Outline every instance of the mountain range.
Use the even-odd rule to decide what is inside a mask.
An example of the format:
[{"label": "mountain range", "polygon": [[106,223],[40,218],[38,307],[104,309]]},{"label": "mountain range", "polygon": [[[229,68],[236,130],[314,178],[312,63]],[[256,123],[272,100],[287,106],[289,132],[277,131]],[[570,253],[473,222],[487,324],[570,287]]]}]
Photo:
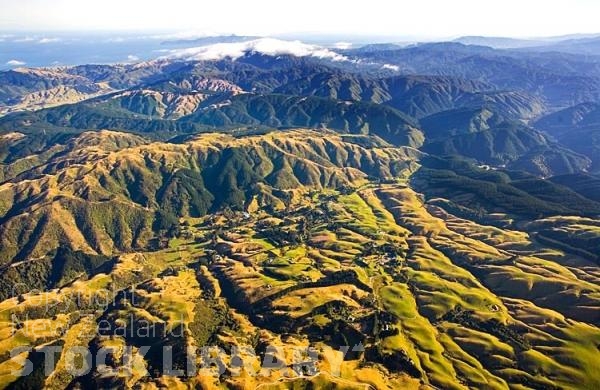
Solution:
[{"label": "mountain range", "polygon": [[[594,389],[600,386],[596,363],[600,353],[600,60],[580,47],[596,38],[539,42],[467,37],[455,41],[404,46],[389,44],[343,49],[265,38],[232,36],[168,42],[163,57],[135,63],[11,69],[0,73],[0,363],[0,388],[167,388],[514,389]],[[58,351],[47,375],[44,370],[47,347],[116,350],[104,364],[92,359],[85,374],[73,376],[67,352]],[[298,372],[288,347],[319,350]],[[280,362],[287,375],[274,371],[253,375],[248,371],[270,358]],[[216,367],[229,367],[218,375],[190,371],[188,358],[197,366],[217,361]],[[171,375],[163,347],[169,347],[176,367],[186,375]],[[205,346],[219,347],[224,355],[207,354],[199,351]],[[124,351],[134,352],[134,367],[128,367]],[[245,346],[257,353],[230,355]],[[244,362],[246,369],[238,372],[234,362]]]}]

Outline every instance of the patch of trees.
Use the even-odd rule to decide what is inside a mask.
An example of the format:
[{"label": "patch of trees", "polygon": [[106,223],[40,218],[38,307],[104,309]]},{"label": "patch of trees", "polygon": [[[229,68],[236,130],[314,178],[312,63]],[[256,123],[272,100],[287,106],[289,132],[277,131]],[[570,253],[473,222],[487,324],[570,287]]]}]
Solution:
[{"label": "patch of trees", "polygon": [[387,256],[393,258],[398,258],[396,257],[405,258],[406,256],[406,249],[403,247],[393,243],[388,242],[378,245],[371,241],[364,245],[363,252],[363,256],[370,256],[374,255]]},{"label": "patch of trees", "polygon": [[347,347],[348,351],[344,357],[345,361],[360,359],[364,351],[364,347],[366,340],[365,334],[357,330],[344,320],[340,319],[335,319],[324,326],[318,326],[314,324],[304,329],[311,340],[316,340],[321,341],[336,349]]},{"label": "patch of trees", "polygon": [[388,370],[395,372],[404,372],[415,378],[421,378],[422,374],[414,362],[404,350],[396,350],[389,352],[384,351],[380,344],[379,344],[366,348],[364,356],[366,361],[383,364]]},{"label": "patch of trees", "polygon": [[[587,199],[567,188],[549,181],[516,174],[512,172],[484,171],[463,160],[451,159],[430,158],[425,162],[426,167],[421,168],[413,177],[413,185],[417,191],[425,193],[428,198],[433,198],[439,196],[453,200],[462,206],[475,211],[475,217],[482,218],[486,212],[499,210],[511,214],[516,214],[524,217],[535,218],[557,215],[570,215],[593,216],[600,214],[600,203]],[[471,194],[471,199],[458,195]]]},{"label": "patch of trees", "polygon": [[600,235],[593,236],[593,235],[578,234],[558,229],[547,229],[540,232],[535,236],[537,240],[546,245],[553,247],[557,247],[565,252],[577,255],[600,264]]},{"label": "patch of trees", "polygon": [[194,217],[200,217],[206,215],[212,207],[214,200],[214,196],[206,188],[201,172],[196,171],[189,169],[179,169],[170,175],[157,194],[157,200],[162,210],[167,213],[174,215],[181,216],[188,215]]},{"label": "patch of trees", "polygon": [[107,272],[114,264],[114,258],[102,255],[89,254],[79,251],[74,251],[67,247],[60,247],[43,258],[25,261],[15,266],[9,266],[0,271],[0,300],[6,299],[35,290],[41,291],[62,286],[80,277],[87,278],[101,272]]},{"label": "patch of trees", "polygon": [[111,257],[100,255],[87,254],[80,251],[73,251],[65,247],[61,247],[57,249],[52,262],[52,271],[49,277],[48,284],[49,288],[59,287],[63,284],[83,275],[87,277],[102,272],[108,273],[114,264],[115,259]]},{"label": "patch of trees", "polygon": [[[40,389],[45,387],[45,382],[47,378],[45,374],[46,364],[48,362],[53,362],[54,366],[49,368],[54,370],[57,362],[58,362],[62,353],[58,351],[54,352],[54,358],[46,360],[46,353],[50,353],[52,347],[61,347],[64,345],[64,341],[58,340],[47,346],[32,350],[28,355],[27,358],[32,364],[33,370],[29,375],[18,377],[16,381],[10,384],[7,388],[18,390]],[[43,349],[47,349],[47,351],[42,351]]]},{"label": "patch of trees", "polygon": [[194,339],[197,347],[202,347],[206,345],[212,345],[218,341],[216,334],[223,328],[231,330],[238,330],[239,326],[229,312],[226,306],[222,306],[216,299],[197,299],[195,303],[194,314],[194,321],[190,322],[188,326],[191,335]]},{"label": "patch of trees", "polygon": [[372,292],[372,288],[359,280],[358,276],[354,270],[343,270],[341,271],[333,272],[318,280],[313,282],[303,282],[286,288],[261,299],[256,302],[252,305],[252,312],[258,312],[268,310],[272,302],[290,293],[301,289],[327,287],[342,284],[351,284],[367,292]]},{"label": "patch of trees", "polygon": [[277,246],[280,247],[292,245],[298,245],[306,241],[306,240],[309,235],[309,233],[305,231],[298,231],[292,228],[279,225],[278,226],[270,227],[260,230],[259,233],[261,237],[268,240]]},{"label": "patch of trees", "polygon": [[162,210],[157,210],[155,214],[153,229],[160,237],[168,238],[172,238],[177,237],[180,233],[180,225],[179,218],[174,214],[168,211]]},{"label": "patch of trees", "polygon": [[228,206],[235,210],[243,210],[245,203],[249,198],[249,193],[260,183],[264,181],[254,168],[255,163],[250,155],[245,151],[239,148],[226,148],[221,154],[215,164],[203,171],[203,178],[209,191],[213,194],[217,195],[214,200],[214,206],[216,209]]},{"label": "patch of trees", "polygon": [[476,318],[473,311],[468,310],[464,310],[460,307],[456,307],[447,313],[439,320],[444,321],[454,322],[466,327],[496,336],[502,341],[521,351],[531,349],[530,343],[512,327],[506,325],[494,318],[483,321]]},{"label": "patch of trees", "polygon": [[326,316],[330,319],[337,320],[347,320],[351,317],[353,309],[350,307],[343,301],[335,300],[326,303],[314,309],[310,314],[312,316],[322,314]]}]

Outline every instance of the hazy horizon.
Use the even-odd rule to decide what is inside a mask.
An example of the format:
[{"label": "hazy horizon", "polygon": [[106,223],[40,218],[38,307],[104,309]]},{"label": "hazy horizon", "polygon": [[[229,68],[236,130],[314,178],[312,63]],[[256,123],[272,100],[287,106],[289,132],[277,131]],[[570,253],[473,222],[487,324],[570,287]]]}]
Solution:
[{"label": "hazy horizon", "polygon": [[487,2],[485,6],[473,0],[442,1],[428,0],[407,4],[389,4],[383,0],[332,2],[309,0],[299,3],[285,3],[266,0],[249,2],[235,0],[223,5],[212,3],[205,4],[183,0],[171,0],[166,7],[160,0],[132,0],[125,2],[116,0],[94,1],[58,0],[51,3],[41,0],[22,0],[18,2],[0,4],[0,31],[40,33],[181,33],[185,32],[203,36],[230,34],[272,36],[299,35],[334,35],[428,40],[467,36],[534,38],[598,33],[596,15],[600,14],[600,3],[589,0],[560,1],[546,1],[534,0],[526,2],[513,0]]},{"label": "hazy horizon", "polygon": [[[411,43],[450,41],[460,37],[506,38],[532,40],[520,45],[531,46],[571,37],[600,36],[595,17],[600,11],[600,4],[588,0],[562,1],[529,1],[507,0],[503,2],[491,1],[484,6],[473,0],[444,1],[430,0],[406,4],[387,4],[384,0],[333,2],[310,0],[300,3],[283,3],[266,0],[247,2],[235,0],[224,5],[213,3],[203,4],[186,0],[171,0],[166,7],[160,0],[96,1],[57,0],[51,3],[41,0],[22,0],[17,3],[0,3],[0,70],[24,66],[56,66],[89,63],[122,63],[142,61],[159,57],[173,47],[196,46],[200,44],[172,41],[231,35],[269,37],[287,40],[298,40],[310,44],[337,48],[354,47],[375,43]],[[482,44],[479,39],[465,40],[468,44]],[[507,48],[511,43],[501,42],[498,48]]]},{"label": "hazy horizon", "polygon": [[43,39],[53,39],[52,35],[58,38],[66,37],[70,38],[103,37],[115,36],[127,39],[186,40],[190,40],[211,37],[236,36],[246,36],[269,37],[282,39],[311,41],[318,40],[326,40],[334,43],[336,39],[352,39],[356,41],[388,43],[413,41],[418,42],[444,42],[466,37],[496,38],[522,40],[537,40],[560,39],[595,37],[600,36],[600,26],[597,31],[589,32],[575,31],[564,34],[530,36],[526,35],[501,35],[469,33],[461,34],[431,36],[423,35],[398,34],[338,33],[325,33],[314,31],[294,31],[283,33],[255,34],[245,34],[233,31],[208,32],[181,29],[167,30],[145,30],[141,31],[123,30],[70,30],[30,29],[0,29],[0,42],[11,40],[21,42],[32,41],[36,38]]},{"label": "hazy horizon", "polygon": [[[88,64],[133,63],[163,57],[175,49],[188,49],[227,41],[226,37],[236,33],[204,34],[190,31],[170,32],[165,31],[159,32],[36,32],[0,32],[0,71],[23,66],[30,67],[62,66]],[[321,33],[289,33],[264,36],[288,41],[285,45],[296,46],[298,40],[306,44],[334,49],[357,48],[368,44],[393,43],[405,46],[420,43],[453,41],[457,36],[434,39],[405,36],[398,36]],[[486,40],[473,35],[473,39],[461,39],[460,43],[490,46],[499,48],[540,47],[554,44],[565,39],[600,35],[596,34],[580,34],[557,37],[537,37],[530,40]],[[219,36],[214,39],[201,39]]]}]

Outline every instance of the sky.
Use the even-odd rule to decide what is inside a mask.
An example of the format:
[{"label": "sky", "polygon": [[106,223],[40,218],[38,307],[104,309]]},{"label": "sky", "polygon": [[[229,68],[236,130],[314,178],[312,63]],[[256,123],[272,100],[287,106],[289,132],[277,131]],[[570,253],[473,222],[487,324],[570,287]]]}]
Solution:
[{"label": "sky", "polygon": [[383,36],[413,39],[457,37],[463,35],[505,36],[512,37],[536,37],[599,32],[600,0],[353,0],[254,0],[211,0],[0,0],[0,31],[82,32],[86,31],[175,32],[192,36],[224,34],[255,35],[305,34]]}]

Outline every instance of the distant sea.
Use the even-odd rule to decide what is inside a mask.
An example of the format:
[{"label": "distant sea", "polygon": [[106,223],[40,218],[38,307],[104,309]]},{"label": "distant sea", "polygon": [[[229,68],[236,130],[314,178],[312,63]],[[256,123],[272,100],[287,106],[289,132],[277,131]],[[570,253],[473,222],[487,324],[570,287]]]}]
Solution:
[{"label": "distant sea", "polygon": [[[222,42],[233,42],[254,39],[259,37],[230,35],[204,36],[160,32],[156,33],[44,33],[0,32],[0,71],[11,69],[21,66],[32,67],[40,67],[93,64],[131,63],[153,59],[166,55],[170,50],[207,45]],[[398,42],[404,40],[391,37],[367,36],[323,35],[311,33],[276,35],[272,37],[287,40],[300,40],[307,43],[339,48],[351,45],[359,46],[369,43]]]},{"label": "distant sea", "polygon": [[47,34],[28,34],[0,33],[0,70],[6,70],[20,66],[37,67],[74,65],[85,64],[100,64],[137,62],[156,58],[166,54],[167,50],[183,47],[180,41],[170,40],[168,36],[154,35],[117,35],[113,34],[99,35]]}]

